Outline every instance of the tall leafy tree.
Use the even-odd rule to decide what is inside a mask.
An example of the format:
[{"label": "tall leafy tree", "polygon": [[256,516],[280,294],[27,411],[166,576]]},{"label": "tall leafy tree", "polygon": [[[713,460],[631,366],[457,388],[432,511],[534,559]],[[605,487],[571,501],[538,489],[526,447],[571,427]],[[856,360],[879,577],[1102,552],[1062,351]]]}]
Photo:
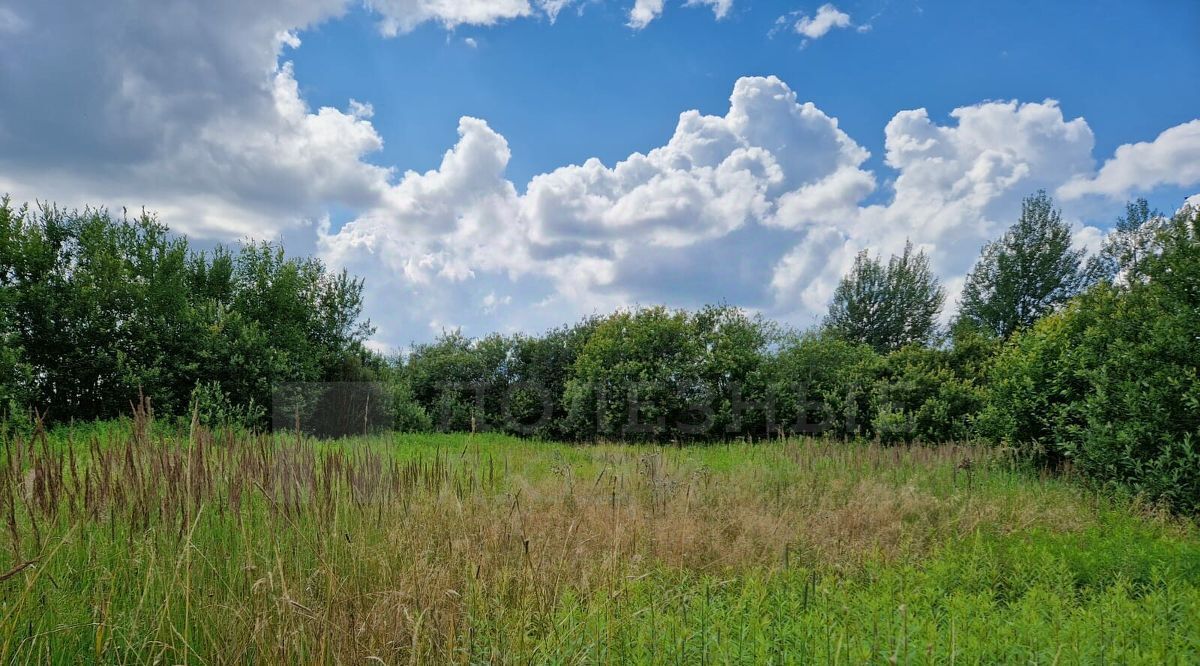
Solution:
[{"label": "tall leafy tree", "polygon": [[865,251],[859,253],[850,271],[839,283],[825,321],[826,327],[833,333],[847,340],[866,344],[881,352],[893,351],[910,344],[929,342],[936,333],[936,320],[944,301],[945,293],[929,266],[928,256],[922,251],[915,253],[910,241],[901,255],[891,257],[886,266],[877,258],[873,258]]},{"label": "tall leafy tree", "polygon": [[1167,220],[1159,211],[1151,209],[1146,199],[1140,198],[1134,202],[1126,203],[1126,213],[1118,218],[1115,227],[1105,239],[1099,252],[1089,259],[1086,271],[1088,282],[1129,283],[1143,278],[1145,261],[1161,250],[1161,237]]},{"label": "tall leafy tree", "polygon": [[13,286],[15,279],[11,265],[12,247],[17,238],[16,229],[26,211],[22,209],[13,210],[7,197],[0,199],[0,417],[16,412],[23,411],[32,379],[32,369],[24,360],[25,354],[19,334],[14,308],[17,293]]},{"label": "tall leafy tree", "polygon": [[1027,327],[1077,294],[1084,284],[1085,277],[1080,268],[1083,251],[1072,249],[1070,230],[1046,192],[1042,190],[1023,201],[1019,219],[1001,238],[985,245],[979,260],[968,275],[961,299],[960,317],[1003,338]]}]

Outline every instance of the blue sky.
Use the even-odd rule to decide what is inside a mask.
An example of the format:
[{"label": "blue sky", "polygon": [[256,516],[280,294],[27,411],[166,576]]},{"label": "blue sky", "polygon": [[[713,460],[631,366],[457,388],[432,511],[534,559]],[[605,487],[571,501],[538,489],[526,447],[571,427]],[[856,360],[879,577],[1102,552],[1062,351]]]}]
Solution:
[{"label": "blue sky", "polygon": [[371,101],[376,111],[373,122],[386,142],[375,161],[424,171],[435,166],[454,137],[457,119],[464,114],[484,118],[507,138],[514,152],[508,175],[521,184],[537,173],[595,156],[609,163],[662,144],[684,109],[724,113],[733,81],[745,75],[777,75],[806,100],[839,119],[842,128],[872,152],[871,167],[882,167],[882,128],[897,110],[924,107],[941,120],[953,108],[989,99],[1033,101],[1058,99],[1067,117],[1084,116],[1096,135],[1096,154],[1109,155],[1120,144],[1147,138],[1200,115],[1200,2],[925,2],[875,1],[835,3],[858,24],[870,24],[871,31],[835,30],[801,49],[802,37],[785,31],[769,36],[778,18],[795,11],[812,13],[823,3],[759,2],[735,4],[727,18],[717,21],[707,9],[669,4],[663,16],[638,32],[626,27],[628,3],[594,3],[563,11],[552,26],[547,20],[518,20],[491,27],[462,26],[452,31],[431,22],[400,38],[380,39],[376,14],[354,6],[344,18],[301,33],[302,47],[284,56],[294,62],[304,96],[314,105],[342,106],[348,98]]},{"label": "blue sky", "polygon": [[1200,2],[774,2],[747,0],[429,0],[136,1],[107,8],[79,0],[56,3],[0,1],[0,189],[20,199],[147,209],[201,245],[251,238],[281,239],[293,253],[311,253],[367,279],[367,313],[380,329],[373,343],[385,350],[459,326],[469,334],[540,330],[590,313],[654,302],[685,308],[723,300],[803,328],[818,321],[839,278],[859,250],[888,255],[910,240],[928,253],[953,299],[981,246],[1014,220],[1021,198],[1042,187],[1058,200],[1081,248],[1095,248],[1128,198],[1142,196],[1169,213],[1200,187]]}]

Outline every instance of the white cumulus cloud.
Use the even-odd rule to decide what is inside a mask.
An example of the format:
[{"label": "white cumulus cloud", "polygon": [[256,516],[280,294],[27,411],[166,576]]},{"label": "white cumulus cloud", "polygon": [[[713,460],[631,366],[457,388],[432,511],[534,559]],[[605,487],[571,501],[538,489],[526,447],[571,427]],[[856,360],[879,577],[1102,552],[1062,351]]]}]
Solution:
[{"label": "white cumulus cloud", "polygon": [[[384,204],[320,240],[325,258],[373,277],[368,283],[398,283],[412,292],[429,295],[456,281],[466,289],[487,288],[495,299],[494,284],[535,280],[543,285],[539,302],[567,316],[656,297],[645,290],[670,274],[677,283],[662,288],[696,296],[715,280],[729,280],[732,295],[762,298],[773,262],[786,248],[776,240],[795,231],[774,231],[799,224],[794,214],[786,225],[774,216],[781,200],[789,201],[788,211],[831,201],[850,208],[875,186],[872,176],[859,168],[869,154],[837,127],[837,122],[809,103],[799,103],[794,92],[776,77],[749,77],[737,81],[725,116],[705,116],[694,110],[682,113],[673,135],[663,146],[631,155],[610,167],[595,159],[534,176],[521,197],[503,174],[509,157],[507,143],[481,120],[463,119],[459,140],[438,169],[424,174],[407,173],[384,197]],[[421,317],[445,321],[453,312],[422,312]],[[381,287],[375,298],[395,292],[394,287]],[[758,250],[744,257],[733,256],[750,246]]]},{"label": "white cumulus cloud", "polygon": [[640,29],[644,28],[661,15],[664,9],[665,0],[636,0],[634,5],[631,9],[629,15],[629,26],[635,29]]},{"label": "white cumulus cloud", "polygon": [[1200,183],[1200,118],[1168,129],[1152,141],[1126,144],[1117,148],[1113,157],[1107,160],[1097,174],[1077,175],[1059,189],[1059,195],[1072,200],[1092,193],[1118,199],[1124,198],[1137,191],[1147,191],[1161,185],[1189,187]]},{"label": "white cumulus cloud", "polygon": [[[771,286],[779,309],[817,316],[856,253],[864,249],[885,254],[899,252],[907,240],[930,253],[934,269],[945,279],[952,301],[984,242],[997,236],[1016,219],[1022,198],[1042,188],[1052,191],[1075,174],[1085,173],[1093,167],[1091,130],[1083,119],[1066,120],[1057,103],[1051,100],[1039,103],[989,102],[956,109],[949,115],[956,124],[940,125],[932,121],[924,108],[896,113],[885,129],[886,163],[897,171],[889,203],[849,207],[825,196],[798,218],[802,228],[808,220],[814,225],[807,237],[779,263]],[[821,252],[813,252],[814,242]]]},{"label": "white cumulus cloud", "polygon": [[336,264],[347,264],[371,256],[388,272],[412,284],[427,284],[436,279],[454,282],[469,279],[479,270],[489,270],[521,265],[521,248],[508,238],[520,236],[511,225],[517,218],[517,193],[504,174],[511,154],[506,140],[480,119],[465,117],[459,121],[459,143],[446,152],[439,167],[425,173],[407,172],[397,184],[387,189],[376,207],[342,227],[337,233],[321,233],[320,246],[326,257]]},{"label": "white cumulus cloud", "polygon": [[[6,103],[0,106],[0,186],[19,199],[53,199],[71,207],[93,204],[158,210],[180,231],[204,237],[271,237],[319,221],[331,207],[360,211],[377,209],[391,185],[393,170],[369,162],[384,142],[372,124],[369,104],[348,100],[344,107],[311,108],[301,95],[286,53],[302,46],[298,34],[344,14],[352,0],[288,0],[276,3],[217,0],[199,4],[186,0],[135,0],[114,5],[74,0],[59,2],[17,0],[0,7],[0,81]],[[448,28],[466,25],[484,26],[519,17],[542,16],[552,20],[571,0],[366,0],[385,34],[401,34],[429,21]],[[45,48],[47,43],[70,44],[71,48]],[[727,8],[729,0],[719,0],[713,7]],[[80,113],[80,100],[86,100],[86,113]]]}]

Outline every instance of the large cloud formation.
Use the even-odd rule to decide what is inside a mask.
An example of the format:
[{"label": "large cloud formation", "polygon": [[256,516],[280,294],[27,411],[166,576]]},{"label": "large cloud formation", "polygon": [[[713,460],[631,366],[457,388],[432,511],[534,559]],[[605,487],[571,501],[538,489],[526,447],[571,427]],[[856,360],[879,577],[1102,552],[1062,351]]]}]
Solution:
[{"label": "large cloud formation", "polygon": [[387,182],[388,172],[361,159],[382,145],[369,121],[370,107],[351,103],[346,111],[328,108],[311,111],[300,97],[290,66],[278,60],[283,49],[298,44],[293,32],[340,14],[342,0],[298,0],[278,6],[230,1],[199,4],[181,1],[159,3],[143,12],[127,4],[22,2],[10,9],[19,25],[0,42],[0,187],[15,194],[30,192],[72,204],[141,201],[190,234],[226,237],[255,229],[268,236],[285,226],[317,215],[333,201],[350,206],[370,206]]},{"label": "large cloud formation", "polygon": [[[301,46],[296,33],[343,14],[351,0],[285,0],[277,3],[235,0],[104,3],[20,1],[0,9],[0,190],[54,197],[67,204],[143,202],[189,234],[222,238],[250,233],[264,238],[321,216],[331,205],[354,210],[377,206],[394,174],[366,160],[383,142],[370,122],[371,106],[348,99],[346,109],[310,109],[301,96],[285,51]],[[384,36],[410,31],[421,23],[490,25],[502,20],[537,15],[553,18],[570,0],[411,0],[364,0],[377,16]]]},{"label": "large cloud formation", "polygon": [[[683,111],[673,134],[656,147],[607,165],[595,159],[554,169],[517,185],[507,177],[509,143],[483,119],[460,118],[458,140],[430,172],[402,172],[369,162],[384,140],[372,125],[370,103],[348,100],[343,108],[309,108],[285,55],[300,44],[296,33],[342,14],[348,0],[293,0],[272,6],[223,0],[198,7],[182,0],[157,3],[152,13],[127,2],[117,8],[86,3],[42,3],[29,0],[0,11],[0,189],[21,199],[52,198],[68,205],[144,203],[179,231],[226,241],[248,236],[303,238],[328,261],[368,278],[368,312],[380,326],[380,341],[397,345],[458,324],[472,332],[540,328],[622,305],[657,302],[686,307],[724,300],[807,325],[825,308],[837,280],[860,249],[894,253],[909,239],[928,250],[954,294],[981,245],[1014,219],[1022,197],[1041,187],[1058,194],[1068,207],[1118,197],[1165,183],[1187,186],[1200,182],[1199,120],[1168,129],[1152,142],[1124,146],[1097,169],[1091,131],[1083,118],[1066,119],[1056,102],[987,102],[957,109],[941,122],[922,109],[899,111],[885,127],[885,174],[867,169],[869,154],[830,117],[773,76],[737,80],[724,116]],[[427,21],[450,27],[540,16],[551,21],[571,0],[370,0],[383,35],[401,34]],[[647,22],[661,14],[663,2],[632,2],[631,23],[640,7]],[[730,0],[689,0],[684,5],[708,5],[718,18],[730,11]],[[1102,232],[1077,223],[1080,244],[1094,244]]]},{"label": "large cloud formation", "polygon": [[[673,135],[661,146],[607,166],[595,158],[533,177],[522,194],[503,176],[510,152],[503,138],[477,119],[462,120],[459,141],[435,172],[408,174],[394,187],[387,204],[321,238],[324,256],[373,276],[387,293],[408,293],[413,301],[456,282],[455,296],[441,295],[454,309],[422,313],[428,322],[444,325],[486,301],[488,320],[501,327],[548,323],[615,306],[660,301],[690,306],[723,299],[800,322],[810,322],[825,308],[837,281],[859,251],[898,252],[908,240],[928,251],[954,297],[983,243],[999,234],[1017,215],[1021,198],[1040,188],[1053,192],[1094,173],[1093,134],[1083,118],[1067,119],[1053,99],[1034,103],[988,102],[953,110],[948,124],[936,124],[925,109],[898,112],[885,128],[885,163],[895,171],[887,203],[863,204],[878,189],[875,175],[863,168],[869,153],[838,127],[838,123],[774,77],[746,77],[736,82],[724,117],[682,112]],[[1101,230],[1077,224],[1077,242],[1095,246]],[[506,309],[490,305],[505,290]],[[558,316],[543,322],[546,310]]]},{"label": "large cloud formation", "polygon": [[[995,237],[1016,218],[1021,198],[1040,188],[1053,191],[1056,185],[1092,167],[1093,136],[1084,119],[1066,120],[1054,100],[1039,103],[991,102],[956,109],[949,115],[957,124],[942,126],[933,122],[925,109],[897,112],[885,129],[886,164],[897,171],[891,202],[850,209],[827,205],[806,210],[799,216],[784,216],[794,224],[813,227],[814,240],[824,249],[818,254],[803,245],[784,258],[771,283],[781,307],[796,302],[798,311],[818,312],[829,300],[836,282],[859,250],[869,248],[880,253],[899,252],[907,239],[930,252],[934,269],[947,278],[951,297],[956,296],[962,279],[984,242]],[[791,203],[783,198],[781,208]]]}]

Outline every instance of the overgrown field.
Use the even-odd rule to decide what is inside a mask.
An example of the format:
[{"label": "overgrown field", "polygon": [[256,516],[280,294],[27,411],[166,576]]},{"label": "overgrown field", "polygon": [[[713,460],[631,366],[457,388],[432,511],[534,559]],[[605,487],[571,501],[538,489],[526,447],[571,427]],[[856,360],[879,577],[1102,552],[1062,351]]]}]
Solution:
[{"label": "overgrown field", "polygon": [[1001,451],[954,445],[894,448],[818,440],[664,448],[608,445],[568,446],[486,435],[379,436],[324,444],[297,438],[167,431],[141,416],[133,422],[7,439],[0,479],[0,603],[0,657],[4,662],[229,663],[488,663],[1194,663],[1200,661],[1200,537],[1194,524],[1159,516],[1030,470]]}]

